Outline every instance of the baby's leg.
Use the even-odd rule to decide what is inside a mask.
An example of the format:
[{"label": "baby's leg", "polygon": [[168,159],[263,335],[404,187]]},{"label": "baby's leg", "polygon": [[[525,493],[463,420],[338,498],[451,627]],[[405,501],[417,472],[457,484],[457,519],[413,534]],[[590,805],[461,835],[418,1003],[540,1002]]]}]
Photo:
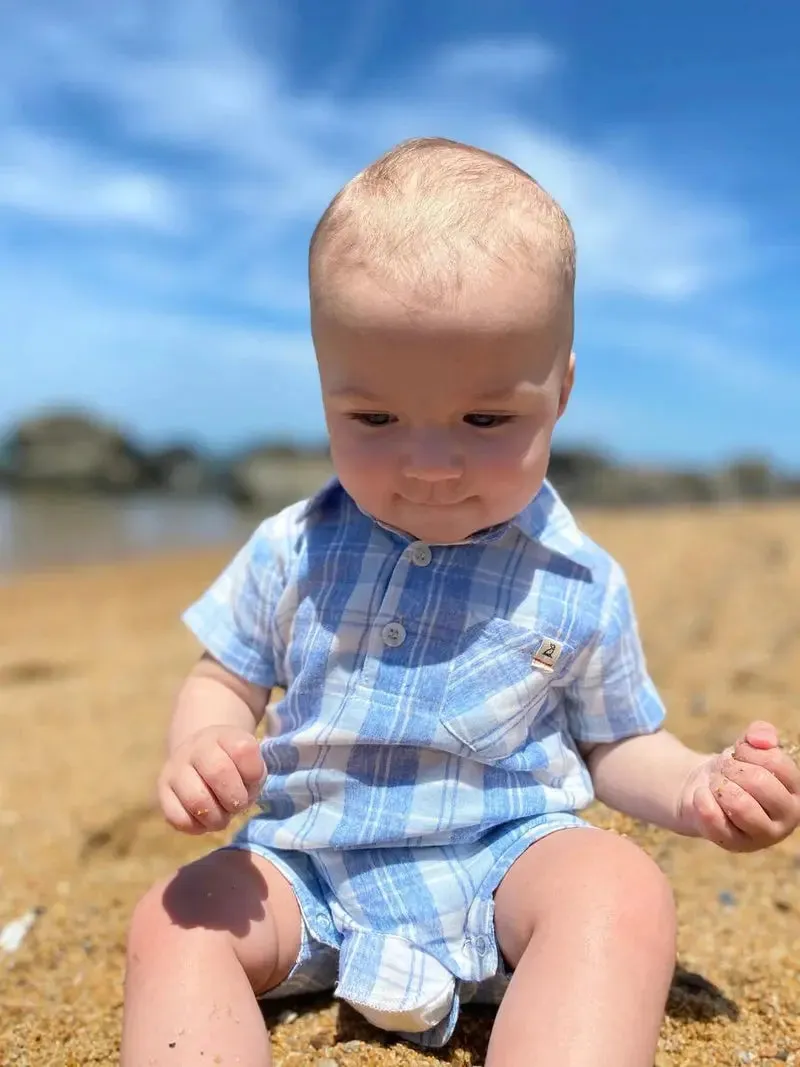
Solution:
[{"label": "baby's leg", "polygon": [[301,915],[294,893],[286,879],[263,858],[245,851],[221,850],[181,869],[174,877],[153,887],[136,906],[129,931],[121,1062],[122,1067],[179,1067],[221,1063],[250,1067],[265,1067],[270,1063],[269,1040],[255,995],[277,986],[286,977],[297,959],[301,942]]},{"label": "baby's leg", "polygon": [[652,1067],[676,956],[676,918],[671,888],[656,864],[632,842],[608,832],[588,828],[558,831],[534,844],[513,866],[496,893],[496,929],[499,948],[515,972],[498,1013],[486,1061],[488,1065],[556,1064],[566,1067]]}]

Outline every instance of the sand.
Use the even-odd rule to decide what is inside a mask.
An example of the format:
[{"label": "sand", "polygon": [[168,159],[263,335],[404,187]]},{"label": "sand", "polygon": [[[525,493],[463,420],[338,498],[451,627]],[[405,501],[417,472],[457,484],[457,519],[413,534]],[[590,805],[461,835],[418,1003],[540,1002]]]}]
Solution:
[{"label": "sand", "polygon": [[[0,1066],[64,1067],[118,1062],[125,928],[133,902],[152,881],[223,838],[185,838],[165,827],[152,801],[171,698],[196,649],[177,615],[222,565],[229,552],[221,550],[27,576],[0,589],[0,927],[34,909],[33,925],[17,951],[0,951]],[[770,719],[796,744],[800,721],[800,508],[585,515],[586,528],[622,559],[633,586],[651,669],[670,707],[670,726],[684,741],[707,749],[724,747],[753,717]],[[657,1067],[800,1062],[800,834],[761,854],[741,856],[645,827],[594,806],[588,817],[634,837],[656,858],[674,884],[680,919],[679,964],[658,1051]],[[282,1004],[271,1010],[276,1065],[369,1065],[482,1064],[492,1015],[469,1010],[452,1046],[430,1057],[376,1032],[327,998],[308,1003]]]}]

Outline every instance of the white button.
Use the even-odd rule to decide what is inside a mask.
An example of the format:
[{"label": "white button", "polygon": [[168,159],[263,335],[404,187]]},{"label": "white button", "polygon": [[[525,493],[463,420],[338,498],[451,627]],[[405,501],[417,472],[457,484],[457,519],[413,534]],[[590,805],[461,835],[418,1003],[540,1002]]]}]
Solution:
[{"label": "white button", "polygon": [[430,547],[426,544],[422,542],[414,542],[410,548],[410,554],[412,562],[417,566],[421,567],[425,567],[430,564],[432,557],[432,553]]},{"label": "white button", "polygon": [[406,636],[406,631],[402,624],[395,621],[385,625],[382,630],[382,637],[385,644],[390,647],[397,647],[403,644]]}]

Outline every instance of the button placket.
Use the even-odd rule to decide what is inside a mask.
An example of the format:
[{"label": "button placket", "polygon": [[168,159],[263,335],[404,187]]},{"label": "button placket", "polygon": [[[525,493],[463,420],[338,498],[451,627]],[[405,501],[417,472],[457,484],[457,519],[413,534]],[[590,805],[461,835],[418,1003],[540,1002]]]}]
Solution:
[{"label": "button placket", "polygon": [[[409,567],[409,560],[407,552],[401,552],[386,586],[385,592],[371,625],[364,661],[361,667],[359,687],[370,688],[376,684],[378,670],[383,656],[387,647],[400,647],[407,637],[405,627],[393,616],[400,611],[400,603]],[[388,642],[385,635],[388,631],[390,635]]]}]

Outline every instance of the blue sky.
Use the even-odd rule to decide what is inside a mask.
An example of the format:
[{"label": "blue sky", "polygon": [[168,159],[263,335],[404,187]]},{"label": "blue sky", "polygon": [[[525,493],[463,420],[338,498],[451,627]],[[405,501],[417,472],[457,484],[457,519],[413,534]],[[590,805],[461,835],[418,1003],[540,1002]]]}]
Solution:
[{"label": "blue sky", "polygon": [[800,9],[797,5],[573,0],[538,5],[526,0],[291,0],[27,0],[4,7],[0,45],[0,428],[44,405],[69,403],[105,414],[149,444],[182,439],[225,450],[270,437],[322,440],[324,431],[307,323],[304,252],[313,224],[338,186],[376,155],[406,136],[437,134],[466,140],[510,156],[558,197],[572,218],[579,244],[578,381],[557,441],[599,445],[626,459],[703,463],[756,452],[800,468],[800,219],[798,110]]}]

